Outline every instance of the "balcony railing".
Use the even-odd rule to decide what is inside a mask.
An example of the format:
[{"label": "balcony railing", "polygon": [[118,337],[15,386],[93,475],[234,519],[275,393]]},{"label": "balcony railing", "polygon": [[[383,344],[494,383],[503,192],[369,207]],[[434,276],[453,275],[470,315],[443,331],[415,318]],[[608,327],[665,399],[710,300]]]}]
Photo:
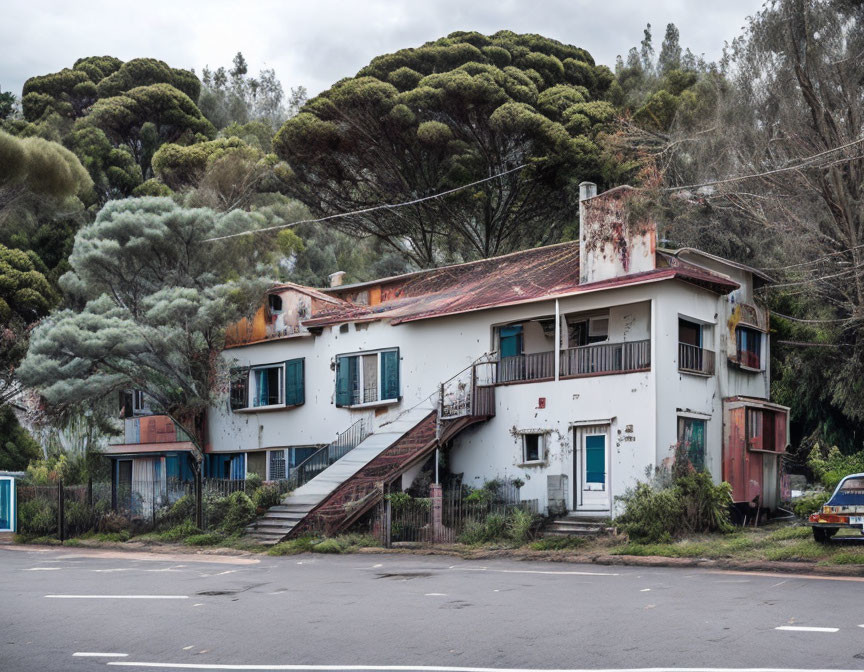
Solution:
[{"label": "balcony railing", "polygon": [[650,339],[617,343],[601,343],[575,347],[562,350],[560,364],[560,373],[561,377],[574,376],[587,376],[611,373],[622,373],[649,369],[651,365],[651,354]]},{"label": "balcony railing", "polygon": [[[649,369],[651,365],[650,340],[616,343],[601,343],[564,349],[560,352],[560,368],[559,372],[561,377],[587,376],[611,373],[622,373]],[[494,384],[550,380],[555,378],[555,351],[550,351],[503,358],[494,363]]]},{"label": "balcony railing", "polygon": [[551,379],[555,377],[554,363],[555,355],[554,350],[549,352],[533,353],[501,358],[497,364],[497,384],[522,381]]},{"label": "balcony railing", "polygon": [[455,376],[441,384],[439,400],[439,420],[451,420],[470,416],[489,417],[495,414],[495,404],[494,389],[497,361],[482,361],[475,363]]},{"label": "balcony railing", "polygon": [[715,371],[715,352],[689,344],[679,343],[678,362],[678,368],[682,371],[704,375],[713,375]]}]

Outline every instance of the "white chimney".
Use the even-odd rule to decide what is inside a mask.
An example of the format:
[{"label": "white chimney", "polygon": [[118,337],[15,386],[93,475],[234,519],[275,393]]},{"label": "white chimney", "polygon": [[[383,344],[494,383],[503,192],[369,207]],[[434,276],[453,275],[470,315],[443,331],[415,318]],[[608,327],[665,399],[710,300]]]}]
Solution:
[{"label": "white chimney", "polygon": [[597,186],[594,182],[584,181],[579,184],[579,213],[580,267],[580,282],[583,283],[587,281],[587,271],[588,263],[586,246],[588,233],[587,210],[584,203],[587,200],[597,195]]},{"label": "white chimney", "polygon": [[346,271],[338,271],[333,273],[328,276],[331,288],[338,287],[342,285],[344,276],[346,275]]}]

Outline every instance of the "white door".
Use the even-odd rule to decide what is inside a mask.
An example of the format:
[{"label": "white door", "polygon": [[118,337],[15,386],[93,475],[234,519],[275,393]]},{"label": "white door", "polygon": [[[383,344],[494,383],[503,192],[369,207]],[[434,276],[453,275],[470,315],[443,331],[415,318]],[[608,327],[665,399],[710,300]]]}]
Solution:
[{"label": "white door", "polygon": [[574,434],[575,455],[574,496],[577,511],[588,511],[607,512],[611,510],[611,503],[609,431],[609,425],[575,427]]}]

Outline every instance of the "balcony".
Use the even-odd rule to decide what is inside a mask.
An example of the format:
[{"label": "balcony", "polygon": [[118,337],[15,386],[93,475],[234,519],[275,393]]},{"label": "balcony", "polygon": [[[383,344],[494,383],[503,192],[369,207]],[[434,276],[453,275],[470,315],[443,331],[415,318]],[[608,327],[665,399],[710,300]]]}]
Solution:
[{"label": "balcony", "polygon": [[105,454],[116,454],[130,452],[139,452],[173,450],[187,450],[191,448],[191,440],[184,430],[176,426],[172,419],[165,415],[151,415],[124,419],[124,434],[122,442],[113,443],[106,447]]},{"label": "balcony", "polygon": [[[561,378],[583,377],[651,370],[651,354],[650,339],[642,340],[617,343],[601,343],[562,349],[560,355],[560,365],[559,374]],[[540,352],[502,358],[495,363],[495,384],[502,384],[551,380],[555,379],[555,351]]]},{"label": "balcony", "polygon": [[715,353],[709,350],[685,343],[679,343],[678,362],[678,367],[680,371],[699,375],[709,376],[714,375],[715,369]]}]

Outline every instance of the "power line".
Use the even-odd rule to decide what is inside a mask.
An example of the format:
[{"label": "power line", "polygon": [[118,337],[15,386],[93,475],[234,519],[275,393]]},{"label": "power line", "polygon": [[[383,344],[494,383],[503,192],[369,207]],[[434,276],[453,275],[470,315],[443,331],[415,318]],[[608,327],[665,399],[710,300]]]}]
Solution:
[{"label": "power line", "polygon": [[789,320],[802,323],[814,324],[821,323],[842,323],[854,321],[861,319],[853,317],[833,319],[805,319],[786,315],[772,310],[770,314]]},{"label": "power line", "polygon": [[526,163],[492,176],[439,193],[405,202],[394,204],[384,204],[350,212],[335,214],[316,219],[303,220],[259,229],[248,230],[231,234],[205,239],[201,242],[209,242],[288,228],[301,224],[318,223],[334,219],[369,213],[384,209],[394,209],[417,204],[426,201],[438,198],[493,180],[508,174],[522,169],[530,164]]},{"label": "power line", "polygon": [[759,269],[765,271],[780,271],[812,264],[822,261],[831,257],[848,253],[864,247],[864,245],[858,245],[853,247],[831,253],[813,260],[779,267],[766,267]]},{"label": "power line", "polygon": [[[718,185],[746,180],[799,169],[808,166],[815,160],[823,156],[860,144],[864,143],[864,137],[855,141],[812,155],[791,166],[771,170],[759,173],[721,179],[698,184],[687,185],[675,187],[669,187],[662,189],[665,191],[678,191]],[[851,160],[857,157],[852,157],[845,160]]]},{"label": "power line", "polygon": [[850,275],[863,266],[864,264],[859,264],[854,267],[835,274],[817,277],[795,282],[784,283],[765,285],[762,287],[775,289],[776,288],[796,286],[833,279]]}]

